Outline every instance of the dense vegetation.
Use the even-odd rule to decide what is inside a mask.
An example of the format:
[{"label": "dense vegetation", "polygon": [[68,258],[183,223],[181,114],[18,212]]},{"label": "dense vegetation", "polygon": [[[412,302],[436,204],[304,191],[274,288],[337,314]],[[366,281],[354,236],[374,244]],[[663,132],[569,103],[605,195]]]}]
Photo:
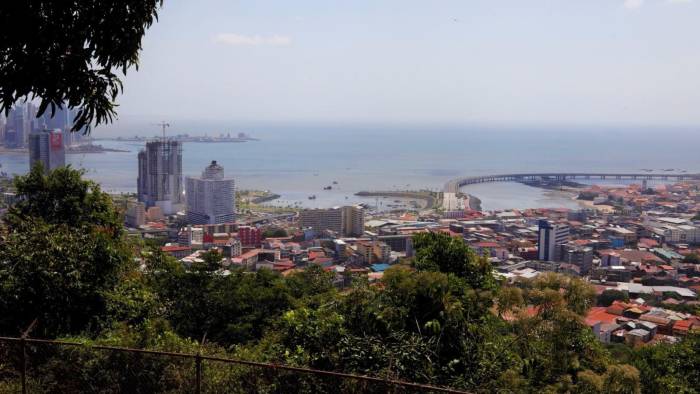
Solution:
[{"label": "dense vegetation", "polygon": [[[265,269],[254,273],[235,270],[229,275],[220,275],[216,251],[205,254],[202,262],[186,268],[167,255],[125,236],[119,216],[107,195],[73,169],[58,169],[46,176],[36,168],[29,175],[16,179],[17,192],[24,198],[4,218],[0,257],[0,335],[15,336],[33,320],[38,320],[33,336],[68,339],[90,343],[208,354],[378,376],[454,387],[479,392],[528,392],[627,393],[668,391],[697,392],[700,385],[700,339],[694,336],[674,346],[658,345],[637,350],[609,351],[598,342],[581,318],[596,301],[594,290],[582,280],[551,274],[521,283],[518,287],[503,285],[492,276],[489,262],[469,249],[461,240],[432,232],[415,237],[417,253],[411,264],[391,267],[378,284],[356,277],[350,289],[334,288],[332,275],[315,266],[285,277]],[[180,392],[192,387],[192,361],[151,357],[78,348],[36,346],[30,351],[32,386],[37,392]],[[341,383],[281,374],[271,377],[249,368],[212,365],[205,370],[205,388],[213,392],[256,390],[322,392],[352,390]],[[18,357],[11,346],[0,347],[0,391],[16,388]],[[363,386],[351,389],[383,392],[387,388]],[[609,301],[621,295],[609,294]]]}]

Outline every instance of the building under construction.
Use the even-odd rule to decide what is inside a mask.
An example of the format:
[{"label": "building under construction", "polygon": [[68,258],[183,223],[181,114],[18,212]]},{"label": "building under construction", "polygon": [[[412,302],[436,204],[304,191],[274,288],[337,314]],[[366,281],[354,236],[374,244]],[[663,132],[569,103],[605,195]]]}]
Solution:
[{"label": "building under construction", "polygon": [[144,203],[146,207],[159,206],[164,214],[173,214],[184,208],[182,173],[182,142],[164,139],[147,142],[145,149],[140,151],[138,155],[138,177],[137,186],[138,200]]}]

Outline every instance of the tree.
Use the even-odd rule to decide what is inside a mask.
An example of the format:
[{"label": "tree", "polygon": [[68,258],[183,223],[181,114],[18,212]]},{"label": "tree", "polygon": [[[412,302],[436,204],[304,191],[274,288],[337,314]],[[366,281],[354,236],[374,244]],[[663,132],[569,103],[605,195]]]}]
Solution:
[{"label": "tree", "polygon": [[626,302],[630,300],[627,292],[619,290],[613,289],[607,289],[602,292],[598,297],[597,302],[598,305],[607,307],[611,305],[615,301],[622,301]]},{"label": "tree", "polygon": [[265,230],[262,234],[264,238],[281,238],[289,236],[286,230],[282,228],[275,227],[273,228],[269,228]]},{"label": "tree", "polygon": [[496,283],[492,273],[492,266],[485,257],[479,256],[460,238],[451,237],[443,233],[429,232],[414,235],[413,242],[416,252],[413,265],[420,271],[437,271],[445,273],[452,273],[466,280],[467,284],[476,289],[495,289]]},{"label": "tree", "polygon": [[81,180],[81,172],[68,168],[56,169],[45,176],[38,165],[26,176],[16,178],[16,188],[20,200],[4,218],[8,230],[0,245],[0,332],[15,334],[36,318],[39,323],[36,333],[51,336],[96,330],[108,319],[110,294],[127,274],[134,271],[130,246],[127,242],[117,213],[107,195],[91,182]]},{"label": "tree", "polygon": [[696,393],[700,385],[700,333],[691,333],[680,342],[672,345],[661,344],[641,347],[635,350],[632,363],[639,371],[641,382],[644,392],[649,393],[669,392],[688,393]]},{"label": "tree", "polygon": [[636,368],[630,365],[611,365],[603,376],[604,383],[603,387],[605,393],[628,394],[638,394],[641,392],[640,381],[640,373]]},{"label": "tree", "polygon": [[41,99],[38,117],[50,108],[51,112],[66,105],[70,108],[80,108],[73,125],[73,131],[111,121],[115,115],[115,99],[124,87],[117,73],[125,74],[130,67],[138,67],[138,56],[145,31],[157,19],[157,11],[163,0],[99,0],[77,1],[28,0],[4,2],[0,10],[0,108],[7,114],[15,103],[28,97]]},{"label": "tree", "polygon": [[516,307],[520,307],[524,304],[524,300],[521,288],[510,286],[504,286],[499,290],[497,298],[497,309],[500,317],[505,312],[511,310]]},{"label": "tree", "polygon": [[109,195],[101,191],[100,186],[91,181],[82,179],[84,171],[65,167],[61,167],[51,171],[48,175],[44,174],[41,164],[36,164],[27,175],[16,177],[14,182],[17,196],[19,200],[9,211],[3,220],[11,227],[21,227],[24,222],[32,219],[39,220],[48,225],[64,225],[75,228],[87,226],[91,228],[99,228],[114,237],[120,237],[123,231],[121,216],[115,208]]},{"label": "tree", "polygon": [[696,253],[693,253],[686,255],[683,260],[684,263],[695,264],[700,264],[700,256]]},{"label": "tree", "polygon": [[567,308],[581,316],[585,315],[589,308],[594,305],[596,297],[595,289],[589,284],[579,278],[570,278],[565,291],[565,297],[567,304]]},{"label": "tree", "polygon": [[577,374],[577,378],[578,382],[574,390],[575,394],[595,394],[602,393],[604,384],[602,377],[592,371],[588,370],[584,370]]}]

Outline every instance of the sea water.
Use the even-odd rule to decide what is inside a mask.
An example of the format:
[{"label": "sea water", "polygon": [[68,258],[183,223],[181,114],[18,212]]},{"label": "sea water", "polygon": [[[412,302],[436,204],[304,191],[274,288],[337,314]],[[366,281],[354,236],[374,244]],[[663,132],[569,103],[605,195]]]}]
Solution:
[{"label": "sea water", "polygon": [[[198,174],[213,160],[224,166],[226,174],[235,178],[238,189],[269,190],[282,196],[274,204],[310,207],[327,207],[359,202],[381,205],[391,204],[394,200],[355,197],[357,191],[440,189],[449,179],[460,176],[528,172],[640,172],[644,169],[700,172],[697,150],[700,143],[700,134],[692,129],[665,129],[551,128],[433,127],[306,125],[249,126],[242,130],[222,125],[220,132],[246,132],[260,140],[241,143],[183,143],[183,171],[185,176]],[[68,164],[85,170],[88,177],[100,183],[108,192],[136,192],[137,154],[143,142],[95,141],[105,147],[129,151],[70,155],[65,156]],[[495,183],[467,186],[462,190],[480,198],[485,210],[536,207],[577,207],[570,197],[515,183]],[[28,154],[0,153],[1,170],[11,174],[22,174],[28,170]],[[190,126],[189,134],[197,134],[197,126]],[[101,137],[99,130],[93,136]]]}]

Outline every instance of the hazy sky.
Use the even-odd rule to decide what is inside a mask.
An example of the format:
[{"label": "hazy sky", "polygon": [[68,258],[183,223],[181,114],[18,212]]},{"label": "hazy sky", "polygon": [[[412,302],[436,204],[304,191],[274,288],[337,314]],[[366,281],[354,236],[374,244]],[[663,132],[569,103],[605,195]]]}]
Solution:
[{"label": "hazy sky", "polygon": [[192,120],[203,119],[222,121],[290,121],[536,124],[615,124],[700,125],[700,0],[421,0],[282,1],[166,0],[158,22],[146,34],[139,72],[132,70],[125,80],[125,94],[120,97],[120,121]]}]

